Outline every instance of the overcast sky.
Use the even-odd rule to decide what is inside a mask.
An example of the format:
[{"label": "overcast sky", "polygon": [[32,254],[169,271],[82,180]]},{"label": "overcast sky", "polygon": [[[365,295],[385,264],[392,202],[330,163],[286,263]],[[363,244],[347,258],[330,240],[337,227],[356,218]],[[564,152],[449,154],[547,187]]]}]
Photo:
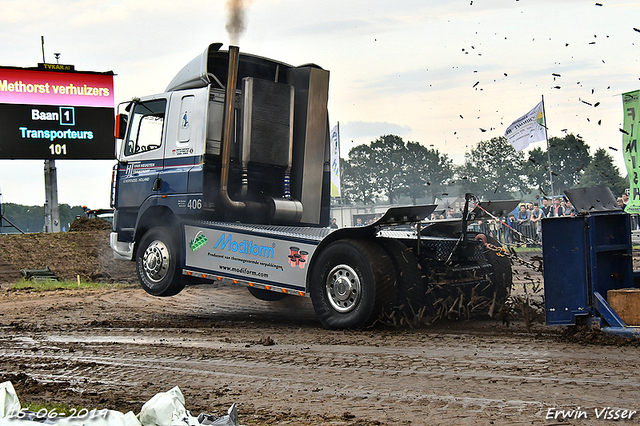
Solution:
[{"label": "overcast sky", "polygon": [[[640,2],[599,0],[387,0],[345,1],[255,0],[245,3],[245,30],[239,39],[240,50],[297,65],[313,62],[331,71],[329,107],[331,126],[340,123],[343,158],[357,144],[368,143],[386,133],[439,149],[461,164],[467,151],[482,140],[502,135],[509,124],[544,99],[550,136],[564,136],[563,130],[579,135],[593,148],[606,147],[625,175],[621,146],[622,108],[621,93],[640,89],[640,30]],[[226,0],[188,1],[149,0],[0,0],[0,66],[31,67],[42,61],[40,35],[45,37],[46,62],[55,63],[53,52],[61,52],[60,63],[75,65],[77,70],[115,71],[115,103],[162,91],[179,70],[214,41],[228,43]],[[59,203],[108,208],[112,161],[57,160]],[[0,189],[3,201],[37,206],[44,203],[43,161],[0,161]]]}]

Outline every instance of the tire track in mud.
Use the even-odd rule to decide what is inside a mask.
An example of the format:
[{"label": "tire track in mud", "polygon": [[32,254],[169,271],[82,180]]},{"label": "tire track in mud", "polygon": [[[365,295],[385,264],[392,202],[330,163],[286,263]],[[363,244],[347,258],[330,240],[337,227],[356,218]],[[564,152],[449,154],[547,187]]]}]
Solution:
[{"label": "tire track in mud", "polygon": [[[210,387],[210,383],[226,383],[233,381],[233,386],[240,394],[269,393],[274,397],[291,405],[302,404],[306,401],[311,404],[320,403],[326,411],[326,405],[341,402],[343,408],[332,414],[339,415],[346,411],[355,412],[362,416],[372,409],[385,409],[391,413],[403,405],[416,406],[428,406],[435,403],[445,409],[453,403],[479,413],[488,408],[514,411],[520,414],[529,406],[538,404],[533,401],[494,399],[476,396],[458,396],[426,393],[419,387],[398,388],[397,381],[415,377],[416,373],[404,373],[376,368],[365,369],[358,367],[351,373],[352,383],[345,383],[344,374],[345,365],[328,363],[318,366],[277,365],[278,372],[273,371],[274,365],[266,362],[223,360],[198,360],[157,357],[123,360],[112,357],[84,355],[69,358],[59,355],[50,355],[39,351],[34,354],[1,352],[0,356],[4,359],[20,360],[20,364],[33,378],[43,381],[64,381],[96,387],[113,385],[144,386],[150,376],[165,378],[166,387],[173,386],[170,379],[178,376],[192,386]],[[435,372],[422,379],[441,379],[445,374]],[[40,366],[58,364],[59,368],[42,371]],[[242,373],[257,370],[257,374]],[[156,378],[155,385],[160,385]]]},{"label": "tire track in mud", "polygon": [[[187,399],[187,408],[220,413],[237,401],[242,419],[258,420],[257,424],[343,425],[412,424],[549,424],[543,417],[550,406],[565,409],[600,407],[640,408],[640,348],[599,346],[560,342],[555,331],[543,327],[539,336],[490,323],[453,323],[422,330],[390,330],[330,331],[320,328],[308,299],[291,297],[273,304],[252,299],[243,287],[217,285],[189,287],[179,295],[168,299],[153,298],[134,288],[79,293],[64,291],[41,294],[7,293],[0,300],[0,373],[38,381],[26,387],[30,396],[84,404],[105,404],[111,408],[136,410],[155,393],[179,385]],[[276,343],[270,347],[259,343],[268,337]]]},{"label": "tire track in mud", "polygon": [[[532,340],[525,344],[520,339],[446,335],[431,339],[422,346],[381,347],[371,346],[278,343],[273,346],[263,346],[250,341],[257,335],[248,330],[245,342],[232,342],[204,337],[210,330],[191,330],[200,334],[197,339],[174,336],[166,331],[146,330],[144,334],[114,329],[86,333],[7,336],[0,338],[0,367],[5,371],[16,365],[38,380],[62,380],[97,388],[115,386],[145,387],[151,379],[156,387],[167,388],[185,383],[192,389],[218,389],[231,386],[233,390],[228,396],[237,396],[255,409],[287,409],[339,416],[347,411],[359,417],[370,418],[379,410],[388,421],[422,413],[456,412],[462,418],[484,417],[514,421],[526,417],[531,421],[542,420],[546,406],[595,407],[603,403],[603,393],[583,390],[606,388],[612,399],[609,403],[632,409],[640,390],[637,349],[623,350],[611,361],[589,351],[567,351],[566,345]],[[278,335],[275,340],[287,341],[287,335]],[[265,404],[265,394],[276,402]]]}]

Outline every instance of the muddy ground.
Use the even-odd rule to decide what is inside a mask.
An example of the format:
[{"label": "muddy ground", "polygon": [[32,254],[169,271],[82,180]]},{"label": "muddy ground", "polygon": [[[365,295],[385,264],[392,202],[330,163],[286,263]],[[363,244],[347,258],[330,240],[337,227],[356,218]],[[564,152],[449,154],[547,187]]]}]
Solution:
[{"label": "muddy ground", "polygon": [[[22,402],[59,402],[64,404],[139,412],[143,403],[157,393],[178,385],[185,395],[187,408],[195,414],[202,412],[223,414],[232,403],[238,403],[241,424],[272,425],[428,425],[609,424],[596,418],[596,409],[607,407],[640,411],[640,349],[638,342],[609,337],[592,331],[547,327],[534,322],[528,332],[523,321],[515,319],[509,326],[495,320],[447,322],[417,329],[383,327],[359,331],[328,331],[319,326],[308,298],[291,297],[278,302],[262,302],[251,297],[245,288],[219,283],[189,287],[172,298],[151,298],[134,284],[119,286],[108,285],[94,290],[57,290],[45,292],[12,289],[4,282],[0,291],[0,381],[11,380]],[[135,281],[134,270],[129,262],[113,268],[104,253],[106,230],[84,230],[85,237],[73,240],[82,258],[95,256],[82,268],[103,281]],[[587,414],[578,420],[546,419],[560,410],[577,410]],[[75,276],[73,257],[66,256],[66,275]],[[0,250],[7,259],[7,236],[0,236]],[[49,251],[53,243],[44,241],[25,249],[37,251],[42,244]],[[535,282],[539,276],[520,267],[517,277],[528,272]],[[624,424],[639,424],[637,413]],[[30,257],[47,259],[43,251]],[[12,247],[14,260],[20,257]]]},{"label": "muddy ground", "polygon": [[[46,267],[50,268],[60,279],[74,281],[79,274],[82,281],[101,282],[136,282],[135,265],[131,262],[125,262],[115,261],[109,246],[109,234],[111,230],[111,224],[101,219],[80,218],[74,221],[69,232],[53,234],[40,233],[0,235],[0,272],[3,263],[8,266],[12,266],[16,275],[20,269],[42,269]],[[0,276],[0,284],[7,281],[7,275],[15,276],[8,273]]]}]

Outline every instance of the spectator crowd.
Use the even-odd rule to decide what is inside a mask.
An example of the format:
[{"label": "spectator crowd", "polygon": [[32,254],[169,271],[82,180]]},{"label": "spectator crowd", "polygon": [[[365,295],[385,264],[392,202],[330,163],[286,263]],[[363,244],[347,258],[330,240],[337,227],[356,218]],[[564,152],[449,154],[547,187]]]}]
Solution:
[{"label": "spectator crowd", "polygon": [[[541,204],[529,202],[520,204],[516,210],[502,217],[488,220],[481,220],[469,225],[471,230],[490,236],[504,244],[515,244],[540,245],[542,240],[542,219],[551,217],[576,216],[576,210],[567,198],[561,196],[550,199],[545,197],[541,199]],[[450,207],[440,214],[432,213],[428,220],[456,219],[462,217],[462,212]],[[355,218],[354,227],[365,226],[378,220],[380,215],[370,214]],[[624,194],[616,199],[620,209],[624,210],[629,200],[628,194]],[[631,229],[636,231],[640,226],[640,220],[638,215],[634,214],[631,218]],[[330,227],[337,228],[336,219],[333,218]]]},{"label": "spectator crowd", "polygon": [[[564,197],[555,197],[552,202],[547,198],[542,198],[542,205],[534,205],[534,203],[526,203],[520,204],[517,211],[499,219],[480,222],[475,225],[477,231],[490,235],[505,244],[527,244],[540,245],[542,240],[542,226],[541,219],[553,217],[576,216],[576,210],[568,199]],[[624,194],[617,198],[618,205],[624,210],[629,200],[628,194]],[[637,229],[639,224],[638,215],[631,215],[631,230]]]}]

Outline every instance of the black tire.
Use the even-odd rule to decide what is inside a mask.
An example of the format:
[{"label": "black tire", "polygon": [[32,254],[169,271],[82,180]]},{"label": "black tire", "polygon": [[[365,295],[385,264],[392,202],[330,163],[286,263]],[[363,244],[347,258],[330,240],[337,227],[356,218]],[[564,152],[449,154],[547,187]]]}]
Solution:
[{"label": "black tire", "polygon": [[394,308],[404,314],[409,318],[413,318],[420,308],[424,307],[425,299],[425,289],[421,267],[418,262],[412,250],[403,243],[397,240],[389,239],[381,239],[377,240],[392,260],[397,274],[397,299],[395,303]]},{"label": "black tire", "polygon": [[390,258],[380,246],[371,241],[346,239],[336,241],[326,246],[314,261],[310,277],[310,293],[315,312],[325,328],[330,329],[362,328],[370,324],[382,313],[384,308],[394,302],[397,294],[395,269]]},{"label": "black tire", "polygon": [[253,287],[247,287],[248,291],[256,298],[260,300],[267,301],[278,301],[284,299],[289,295],[282,293],[261,289]]},{"label": "black tire", "polygon": [[163,297],[177,295],[184,287],[180,266],[180,251],[177,237],[170,227],[155,227],[145,233],[140,242],[136,251],[136,260],[137,272],[142,288],[151,295]]}]

